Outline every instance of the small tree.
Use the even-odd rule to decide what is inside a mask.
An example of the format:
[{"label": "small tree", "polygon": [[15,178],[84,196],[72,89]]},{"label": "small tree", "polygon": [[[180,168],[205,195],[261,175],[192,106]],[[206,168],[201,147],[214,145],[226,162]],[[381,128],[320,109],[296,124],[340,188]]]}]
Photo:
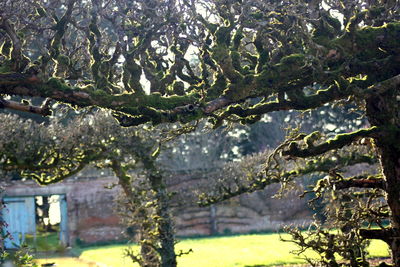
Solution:
[{"label": "small tree", "polygon": [[[115,131],[118,127],[117,123],[109,116],[96,112],[91,115],[71,119],[66,126],[57,119],[50,120],[49,125],[38,124],[29,120],[22,120],[13,115],[1,115],[3,130],[11,134],[0,139],[1,155],[1,167],[4,172],[19,171],[23,177],[35,179],[39,184],[45,185],[57,182],[78,173],[86,166],[93,165],[102,168],[110,168],[118,178],[119,184],[124,192],[125,216],[137,216],[134,222],[138,228],[141,251],[140,255],[128,254],[133,260],[143,266],[176,266],[176,255],[174,251],[175,240],[169,206],[170,197],[167,191],[162,173],[156,162],[159,147],[156,137],[156,133],[141,129],[127,129],[123,131]],[[132,172],[142,171],[138,179]]]}]

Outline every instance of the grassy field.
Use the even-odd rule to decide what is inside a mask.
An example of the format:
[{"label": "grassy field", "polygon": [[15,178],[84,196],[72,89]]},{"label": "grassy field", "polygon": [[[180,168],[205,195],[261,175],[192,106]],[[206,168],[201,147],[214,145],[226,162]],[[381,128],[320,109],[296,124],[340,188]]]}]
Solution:
[{"label": "grassy field", "polygon": [[[279,234],[259,234],[257,235],[246,235],[226,237],[203,238],[191,239],[185,239],[177,244],[177,251],[181,250],[186,251],[192,249],[193,253],[178,258],[178,267],[220,267],[271,266],[289,264],[297,264],[305,262],[296,255],[290,254],[290,251],[295,250],[296,246],[292,243],[280,241]],[[96,262],[101,266],[117,267],[134,266],[138,266],[131,263],[129,259],[123,256],[124,250],[128,246],[120,245],[111,245],[109,246],[84,248],[79,251],[81,253],[80,258],[85,261]],[[369,248],[370,255],[373,257],[388,257],[388,246],[383,242],[374,240]],[[307,256],[316,256],[311,251]],[[285,238],[289,238],[286,234],[281,236]],[[132,248],[138,249],[136,246]]]},{"label": "grassy field", "polygon": [[43,264],[46,264],[55,263],[57,267],[96,267],[101,266],[94,262],[89,262],[83,261],[77,258],[67,257],[53,257],[49,258],[45,258],[34,261],[40,266]]},{"label": "grassy field", "polygon": [[56,251],[62,249],[62,246],[59,245],[59,240],[58,233],[38,233],[35,241],[34,237],[31,235],[26,235],[26,239],[25,241],[28,246],[33,249],[35,249],[38,251]]}]

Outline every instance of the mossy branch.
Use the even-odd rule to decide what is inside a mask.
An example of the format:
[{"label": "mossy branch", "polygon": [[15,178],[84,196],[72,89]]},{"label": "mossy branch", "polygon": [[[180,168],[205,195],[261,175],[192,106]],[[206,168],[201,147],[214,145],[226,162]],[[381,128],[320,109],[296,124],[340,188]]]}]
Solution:
[{"label": "mossy branch", "polygon": [[265,103],[261,103],[249,108],[245,108],[240,105],[233,105],[227,108],[221,115],[222,118],[225,118],[231,115],[236,115],[243,118],[254,115],[259,115],[275,111],[286,110],[304,110],[311,109],[323,106],[325,104],[335,100],[339,100],[348,97],[352,93],[348,91],[339,90],[336,85],[332,85],[327,89],[318,91],[314,94],[307,96],[302,97],[302,101],[290,101],[286,100],[276,101],[270,101]]},{"label": "mossy branch", "polygon": [[60,52],[61,41],[64,36],[67,29],[68,23],[70,22],[74,5],[76,1],[77,0],[70,0],[67,5],[67,9],[63,16],[58,20],[56,24],[53,28],[56,32],[50,42],[50,57],[55,60],[57,60],[58,56],[59,56],[61,51]]},{"label": "mossy branch", "polygon": [[0,29],[3,29],[7,34],[11,40],[11,44],[12,46],[10,49],[11,52],[10,55],[4,55],[6,56],[10,56],[11,64],[11,69],[14,71],[23,71],[25,68],[29,63],[30,62],[28,58],[23,55],[22,50],[22,44],[12,24],[6,19],[2,20],[0,20]]},{"label": "mossy branch", "polygon": [[342,189],[355,188],[363,188],[380,189],[385,190],[386,186],[386,184],[382,176],[357,176],[356,177],[352,177],[335,181],[333,183],[334,188],[338,190]]},{"label": "mossy branch", "polygon": [[315,132],[311,134],[304,137],[303,141],[307,146],[303,148],[299,147],[298,142],[294,141],[289,144],[287,150],[283,151],[283,155],[291,157],[298,157],[305,158],[322,154],[329,151],[341,148],[350,144],[362,138],[367,137],[373,137],[377,135],[380,131],[379,127],[374,126],[367,129],[362,129],[351,133],[339,134],[323,143],[315,145],[314,143],[315,139]]},{"label": "mossy branch", "polygon": [[60,79],[52,78],[46,82],[42,82],[39,78],[33,75],[14,73],[8,73],[6,74],[0,74],[0,93],[13,95],[28,96],[46,97],[79,107],[97,106],[132,116],[128,125],[136,125],[150,121],[156,124],[163,122],[174,122],[179,121],[186,122],[198,119],[203,115],[203,110],[194,104],[199,100],[199,95],[195,92],[181,96],[175,95],[167,97],[157,93],[146,95],[132,93],[116,94],[110,94],[102,90],[96,90],[92,88],[70,86]]},{"label": "mossy branch", "polygon": [[[104,154],[104,151],[100,149],[101,150],[94,150],[82,151],[78,152],[74,155],[61,155],[63,154],[55,153],[58,155],[58,159],[53,162],[49,164],[42,162],[28,166],[21,166],[15,165],[22,170],[21,175],[27,177],[34,179],[38,184],[43,185],[47,185],[56,183],[62,181],[66,178],[70,177],[78,173],[84,169],[88,165],[93,162],[97,160],[103,159],[108,154]],[[54,164],[58,166],[58,168],[54,168]],[[71,156],[74,158],[71,160]]]},{"label": "mossy branch", "polygon": [[255,179],[250,185],[244,186],[238,186],[235,190],[228,187],[222,186],[218,189],[219,191],[217,195],[211,196],[202,193],[199,197],[199,203],[198,201],[199,206],[203,207],[218,203],[246,193],[250,193],[261,190],[272,184],[281,182],[276,178],[270,178],[268,177],[266,178]]},{"label": "mossy branch", "polygon": [[329,173],[331,170],[343,167],[344,166],[350,166],[361,163],[374,164],[377,162],[376,158],[366,155],[361,154],[354,152],[347,155],[336,155],[334,158],[330,157],[325,157],[307,161],[305,165],[290,171],[284,172],[281,176],[286,180],[314,173]]}]

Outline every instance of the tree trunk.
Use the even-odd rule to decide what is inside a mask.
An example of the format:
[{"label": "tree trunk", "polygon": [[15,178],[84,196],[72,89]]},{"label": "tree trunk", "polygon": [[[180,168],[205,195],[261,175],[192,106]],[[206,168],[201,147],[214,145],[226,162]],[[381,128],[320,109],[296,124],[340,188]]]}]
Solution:
[{"label": "tree trunk", "polygon": [[[169,196],[161,174],[155,165],[154,159],[147,157],[140,157],[144,164],[145,169],[149,172],[148,177],[151,189],[154,191],[155,203],[155,214],[149,213],[142,203],[138,203],[137,197],[132,192],[132,183],[131,178],[123,169],[118,161],[113,161],[112,167],[126,196],[133,204],[138,206],[132,208],[140,208],[140,215],[141,219],[139,232],[141,241],[148,240],[151,244],[141,243],[141,253],[142,261],[138,263],[143,267],[177,267],[176,255],[174,250],[175,242],[173,227],[173,223],[170,215],[169,204]],[[158,232],[154,237],[154,228]]]},{"label": "tree trunk", "polygon": [[394,143],[392,148],[390,150],[388,147],[382,148],[379,146],[379,142],[377,142],[378,149],[380,153],[380,160],[382,169],[387,183],[386,194],[386,199],[391,212],[390,220],[391,224],[392,232],[392,236],[386,241],[389,245],[391,250],[393,262],[394,266],[400,266],[400,151],[394,147],[396,146]]},{"label": "tree trunk", "polygon": [[[144,207],[139,197],[135,195],[132,190],[132,183],[131,178],[122,167],[118,161],[114,161],[112,167],[114,172],[119,179],[119,183],[124,193],[130,204],[127,208],[132,211],[137,210],[138,217],[140,217],[139,230],[138,232],[140,241],[149,240],[153,238],[150,234],[152,232],[153,226],[150,222],[149,217],[151,216]],[[142,267],[160,267],[160,262],[157,251],[150,245],[145,243],[140,243],[140,251],[141,259],[133,255],[131,257],[133,261],[138,263]]]},{"label": "tree trunk", "polygon": [[397,100],[396,88],[384,94],[376,95],[366,100],[367,117],[372,126],[379,126],[383,131],[374,140],[375,145],[386,184],[385,186],[386,200],[391,212],[390,217],[390,232],[392,233],[390,237],[382,237],[382,240],[386,241],[390,247],[394,266],[400,266],[400,115],[399,111],[400,106]]},{"label": "tree trunk", "polygon": [[150,175],[150,180],[152,188],[156,193],[157,206],[156,209],[156,215],[159,221],[157,227],[160,243],[161,244],[159,252],[161,259],[161,267],[177,267],[176,254],[174,249],[175,241],[173,227],[173,223],[170,215],[169,204],[169,197],[161,174],[156,173]]}]

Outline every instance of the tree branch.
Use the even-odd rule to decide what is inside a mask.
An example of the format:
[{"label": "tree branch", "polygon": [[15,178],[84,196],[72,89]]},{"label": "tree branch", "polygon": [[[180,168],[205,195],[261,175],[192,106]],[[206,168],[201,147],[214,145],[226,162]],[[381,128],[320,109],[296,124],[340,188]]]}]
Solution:
[{"label": "tree branch", "polygon": [[391,239],[395,238],[396,234],[396,232],[394,229],[390,228],[388,229],[360,229],[360,234],[363,238],[368,239],[378,239],[383,241],[387,243],[389,243]]},{"label": "tree branch", "polygon": [[26,105],[19,102],[7,100],[0,98],[0,108],[4,108],[26,112],[37,114],[44,116],[48,116],[52,114],[49,107],[47,102],[43,105],[41,107],[29,105]]},{"label": "tree branch", "polygon": [[20,40],[13,26],[9,21],[8,19],[4,19],[0,24],[0,28],[4,29],[4,30],[7,34],[11,40],[12,44],[11,57],[12,65],[11,67],[13,71],[21,71],[26,67],[29,62],[29,60],[25,57],[24,56],[22,52],[22,45]]},{"label": "tree branch", "polygon": [[374,126],[368,129],[362,129],[351,133],[339,134],[332,139],[327,140],[327,141],[317,145],[313,145],[313,140],[317,132],[311,134],[304,137],[303,140],[306,145],[306,148],[299,148],[299,144],[294,141],[289,144],[288,150],[283,151],[283,155],[291,157],[299,157],[304,158],[319,155],[331,150],[338,149],[343,147],[349,145],[355,141],[365,137],[372,137],[376,135],[380,130],[378,127]]},{"label": "tree branch", "polygon": [[355,177],[344,179],[338,181],[334,181],[333,183],[336,189],[340,190],[341,189],[345,189],[354,187],[359,188],[365,188],[380,189],[385,190],[386,188],[386,184],[383,178],[380,178],[372,176],[370,176],[363,178]]},{"label": "tree branch", "polygon": [[0,75],[0,94],[27,96],[48,97],[52,99],[75,105],[80,107],[97,106],[125,113],[126,114],[135,116],[142,115],[148,115],[144,109],[142,114],[138,109],[142,107],[148,108],[152,108],[158,112],[171,110],[172,112],[176,107],[180,110],[190,104],[195,103],[198,98],[198,93],[193,93],[182,96],[175,95],[166,97],[156,93],[148,95],[143,95],[131,93],[117,94],[110,94],[102,90],[98,90],[92,87],[74,87],[67,84],[62,79],[52,78],[44,82],[34,75],[15,73],[4,73]]},{"label": "tree branch", "polygon": [[378,94],[382,94],[394,88],[398,88],[400,85],[400,74],[396,75],[391,78],[376,84],[372,86],[365,90],[361,89],[358,95],[364,98],[372,97],[373,96]]}]

